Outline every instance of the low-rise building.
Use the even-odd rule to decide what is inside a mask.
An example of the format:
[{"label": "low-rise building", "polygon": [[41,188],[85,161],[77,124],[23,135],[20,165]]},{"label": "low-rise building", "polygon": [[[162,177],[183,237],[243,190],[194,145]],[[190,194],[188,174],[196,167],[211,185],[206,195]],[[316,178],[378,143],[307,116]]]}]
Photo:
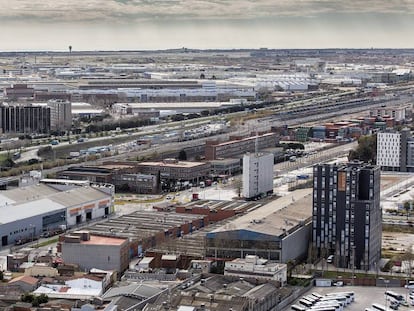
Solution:
[{"label": "low-rise building", "polygon": [[52,180],[51,183],[35,185],[2,191],[0,195],[0,232],[1,242],[0,246],[4,246],[16,243],[21,244],[25,242],[32,241],[45,232],[54,232],[58,229],[62,231],[68,227],[72,226],[111,214],[113,211],[113,191],[110,187],[90,185],[77,186],[73,184],[63,184],[58,180]]},{"label": "low-rise building", "polygon": [[104,270],[114,270],[118,272],[123,272],[128,268],[129,262],[129,244],[128,239],[104,236],[92,235],[86,231],[78,231],[69,235],[65,235],[61,244],[62,259],[67,263],[73,263],[78,265],[82,270],[87,269],[98,268]]},{"label": "low-rise building", "polygon": [[26,292],[30,292],[36,289],[39,283],[39,280],[36,278],[30,276],[24,275],[22,276],[20,276],[13,279],[8,282],[9,285],[14,285],[18,286],[23,290]]},{"label": "low-rise building", "polygon": [[279,263],[271,263],[266,259],[262,259],[255,255],[245,255],[247,256],[243,259],[240,258],[225,262],[224,275],[228,275],[240,277],[254,278],[258,278],[268,280],[273,280],[278,282],[282,285],[286,284],[287,278],[287,265]]}]

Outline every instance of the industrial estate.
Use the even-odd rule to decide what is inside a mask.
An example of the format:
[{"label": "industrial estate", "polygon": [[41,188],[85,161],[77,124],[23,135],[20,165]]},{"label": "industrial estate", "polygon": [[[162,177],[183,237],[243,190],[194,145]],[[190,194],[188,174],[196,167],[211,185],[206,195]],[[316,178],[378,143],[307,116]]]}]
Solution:
[{"label": "industrial estate", "polygon": [[340,49],[308,50],[193,50],[184,48],[163,51],[87,52],[0,52],[0,310],[206,311],[353,310],[409,310],[414,303],[413,263],[414,259],[414,139],[413,135],[414,50]]}]

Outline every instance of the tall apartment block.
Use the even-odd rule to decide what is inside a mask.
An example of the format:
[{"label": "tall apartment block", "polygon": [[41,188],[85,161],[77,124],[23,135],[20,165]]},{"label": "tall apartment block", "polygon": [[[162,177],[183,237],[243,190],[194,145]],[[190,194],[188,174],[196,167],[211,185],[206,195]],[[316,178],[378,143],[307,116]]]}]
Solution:
[{"label": "tall apartment block", "polygon": [[243,161],[243,175],[242,179],[243,183],[243,197],[246,199],[250,199],[258,196],[262,194],[269,194],[273,192],[273,172],[274,158],[273,154],[255,153],[244,154]]},{"label": "tall apartment block", "polygon": [[377,133],[377,165],[381,167],[381,170],[392,171],[396,171],[407,172],[407,163],[409,167],[410,166],[411,161],[407,161],[407,152],[407,144],[410,137],[410,131],[407,129],[399,131],[392,130],[388,130],[381,132]]},{"label": "tall apartment block", "polygon": [[50,100],[47,104],[48,107],[50,107],[51,129],[57,131],[63,131],[70,130],[72,125],[72,121],[71,102],[67,101],[59,100]]},{"label": "tall apartment block", "polygon": [[313,189],[313,212],[312,251],[314,255],[325,258],[331,255],[335,255],[334,262],[338,268],[374,269],[380,260],[382,235],[382,212],[380,206],[380,167],[366,164],[359,162],[351,162],[347,164],[322,164],[314,166]]},{"label": "tall apartment block", "polygon": [[12,105],[4,104],[0,106],[0,130],[4,133],[24,133],[28,134],[37,133],[49,133],[50,129],[50,109],[46,107],[27,105]]}]

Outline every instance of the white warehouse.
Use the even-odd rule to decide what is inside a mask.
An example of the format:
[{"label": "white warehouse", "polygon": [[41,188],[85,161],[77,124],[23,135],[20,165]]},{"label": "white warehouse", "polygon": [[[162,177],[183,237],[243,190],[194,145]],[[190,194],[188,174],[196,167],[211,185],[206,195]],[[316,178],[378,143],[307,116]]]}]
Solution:
[{"label": "white warehouse", "polygon": [[243,160],[243,195],[245,199],[251,199],[259,196],[265,194],[269,194],[273,192],[273,172],[274,158],[273,154],[263,153],[249,153],[244,155]]},{"label": "white warehouse", "polygon": [[0,232],[1,242],[0,247],[16,243],[23,243],[32,240],[45,232],[52,232],[59,228],[69,227],[108,215],[113,212],[113,186],[103,187],[69,185],[62,189],[61,185],[43,184],[36,185],[7,190],[0,192]]}]

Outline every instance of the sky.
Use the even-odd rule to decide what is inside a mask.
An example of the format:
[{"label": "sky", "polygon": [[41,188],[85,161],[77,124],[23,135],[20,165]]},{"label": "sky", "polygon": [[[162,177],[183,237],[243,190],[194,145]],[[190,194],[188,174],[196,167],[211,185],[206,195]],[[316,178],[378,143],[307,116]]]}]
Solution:
[{"label": "sky", "polygon": [[185,48],[206,49],[270,48],[414,48],[414,0],[210,0],[14,0],[0,0],[0,51],[44,50],[67,51],[70,44],[73,50],[143,50]]}]

